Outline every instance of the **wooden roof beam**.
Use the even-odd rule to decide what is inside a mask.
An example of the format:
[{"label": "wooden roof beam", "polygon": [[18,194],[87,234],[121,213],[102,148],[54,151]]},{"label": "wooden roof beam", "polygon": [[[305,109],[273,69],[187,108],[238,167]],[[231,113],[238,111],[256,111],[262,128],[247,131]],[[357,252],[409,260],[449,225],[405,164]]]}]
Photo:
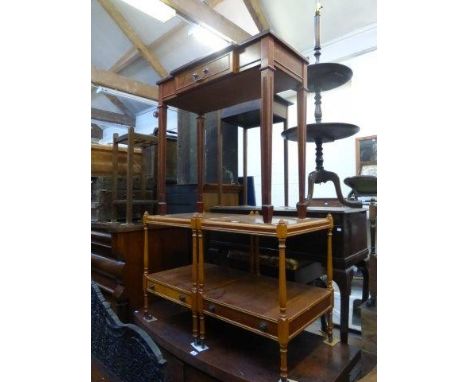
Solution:
[{"label": "wooden roof beam", "polygon": [[162,2],[176,10],[179,15],[189,21],[209,28],[232,42],[239,43],[251,37],[250,34],[211,8],[206,4],[197,0],[161,0]]},{"label": "wooden roof beam", "polygon": [[[137,60],[140,56],[139,50],[134,47],[126,52],[108,71],[118,73],[122,71],[127,67]],[[182,22],[159,37],[149,44],[147,48],[151,51],[153,51],[163,44],[170,37],[176,33],[181,30],[187,25],[185,22]]]},{"label": "wooden roof beam", "polygon": [[93,66],[91,69],[91,82],[96,86],[101,86],[105,87],[152,100],[158,101],[159,94],[157,86],[153,86],[113,73],[109,71],[97,69]]},{"label": "wooden roof beam", "polygon": [[95,108],[91,108],[91,118],[95,120],[100,121],[123,125],[126,126],[135,126],[135,118],[130,118],[122,114],[107,111]]},{"label": "wooden roof beam", "polygon": [[168,73],[158,60],[156,56],[153,55],[145,45],[138,35],[134,30],[116,7],[112,4],[110,0],[98,0],[98,1],[131,42],[141,55],[149,64],[161,78],[166,77]]},{"label": "wooden roof beam", "polygon": [[127,117],[134,118],[134,115],[130,110],[119,98],[114,95],[110,94],[105,94],[105,95],[109,100],[109,101],[117,107],[120,111],[124,113]]},{"label": "wooden roof beam", "polygon": [[270,26],[262,8],[259,0],[243,0],[244,3],[249,13],[257,27],[260,32],[270,29]]}]

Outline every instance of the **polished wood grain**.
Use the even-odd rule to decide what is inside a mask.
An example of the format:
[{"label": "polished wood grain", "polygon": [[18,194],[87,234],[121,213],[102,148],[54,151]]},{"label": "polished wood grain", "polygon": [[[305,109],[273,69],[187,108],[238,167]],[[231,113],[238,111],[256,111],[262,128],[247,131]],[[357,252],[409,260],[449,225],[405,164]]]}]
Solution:
[{"label": "polished wood grain", "polygon": [[197,185],[197,212],[203,212],[204,209],[203,200],[204,170],[205,168],[205,129],[204,122],[205,124],[205,119],[203,115],[199,115],[197,118]]},{"label": "polished wood grain", "polygon": [[[168,363],[167,370],[168,379],[172,381],[197,382],[221,382],[270,382],[278,380],[278,370],[271,365],[278,356],[278,347],[277,343],[263,336],[254,336],[249,332],[209,316],[206,317],[209,337],[209,350],[193,356],[190,352],[194,349],[189,345],[192,340],[190,312],[178,305],[159,299],[150,306],[150,311],[158,317],[158,321],[146,322],[143,318],[143,312],[135,312],[135,322],[151,336],[161,349]],[[288,377],[292,380],[304,382],[350,382],[350,376],[360,366],[361,352],[356,347],[340,344],[330,347],[323,343],[323,338],[308,332],[303,332],[291,341],[288,348],[289,373]]]},{"label": "polished wood grain", "polygon": [[[359,267],[363,272],[364,278],[364,290],[369,282],[365,270],[367,266],[366,260],[369,255],[369,250],[367,244],[367,223],[366,210],[362,208],[354,208],[346,207],[337,204],[337,199],[332,200],[325,199],[316,201],[316,206],[307,208],[307,217],[325,217],[330,213],[333,218],[332,254],[333,272],[333,279],[338,285],[340,292],[340,339],[343,344],[348,342],[348,326],[349,302],[355,266]],[[300,235],[288,240],[289,253],[295,258],[306,258],[310,261],[317,261],[326,266],[327,260],[325,243],[327,239],[325,232],[321,232],[317,235],[313,234]],[[240,250],[249,253],[249,240],[243,235],[217,233],[212,235],[212,245],[210,249],[223,250],[227,248]],[[212,211],[220,213],[245,215],[253,211],[260,211],[259,207],[248,206],[228,207],[213,207]],[[275,255],[273,249],[276,244],[274,238],[262,238],[261,247],[262,253],[266,252]],[[274,211],[278,216],[293,217],[297,215],[296,209],[291,207],[278,208]],[[312,282],[315,277],[314,273],[306,282]],[[363,301],[367,294],[363,293]]]},{"label": "polished wood grain", "polygon": [[157,183],[158,205],[158,214],[165,214],[167,210],[166,199],[166,192],[165,188],[166,178],[166,141],[167,119],[167,105],[160,101],[158,108],[158,140],[159,142],[157,152],[158,163],[157,170]]},{"label": "polished wood grain", "polygon": [[[280,348],[280,377],[282,382],[288,381],[288,343],[311,323],[327,312],[331,318],[333,306],[333,287],[325,289],[286,281],[286,238],[328,229],[329,237],[326,245],[328,260],[327,264],[329,287],[332,281],[332,247],[331,232],[333,228],[333,219],[330,214],[325,218],[272,218],[271,223],[265,223],[262,216],[254,213],[247,215],[228,215],[216,213],[198,214],[144,215],[145,226],[167,226],[188,227],[189,218],[192,231],[192,266],[180,267],[144,276],[147,280],[147,291],[188,308],[192,309],[192,335],[198,334],[198,346],[204,347],[207,336],[206,315],[218,318],[231,324],[278,341]],[[252,269],[256,273],[251,274],[205,263],[205,236],[211,232],[229,232],[251,235]],[[279,258],[279,275],[278,279],[258,275],[258,236],[274,237],[278,240]],[[195,300],[193,294],[195,277],[197,280]],[[332,343],[332,335],[329,331],[329,342]],[[196,316],[198,320],[198,331],[195,324]],[[147,314],[147,304],[143,309]],[[329,329],[332,324],[330,319]]]},{"label": "polished wood grain", "polygon": [[[273,98],[275,94],[288,89],[298,90],[300,100],[298,120],[302,126],[305,122],[305,87],[307,83],[307,67],[308,61],[270,31],[266,31],[255,36],[238,45],[232,45],[201,59],[193,61],[173,71],[158,83],[160,87],[160,103],[169,105],[198,114],[200,117],[206,113],[260,98],[260,116],[262,191],[262,215],[265,222],[270,222],[273,215],[273,206],[271,202],[271,171],[273,108]],[[197,122],[198,138],[199,166],[202,155],[201,119]],[[305,217],[304,200],[300,198],[298,211],[301,218]],[[197,203],[197,212],[203,212],[201,196],[199,191],[199,199]],[[166,125],[166,119],[160,119],[160,129]],[[305,143],[303,146],[304,150],[300,149],[301,155],[305,156]],[[304,189],[305,181],[300,180],[300,184]],[[199,184],[203,174],[198,174]],[[300,163],[300,171],[306,168]],[[304,192],[300,190],[299,195],[303,196]]]},{"label": "polished wood grain", "polygon": [[297,110],[298,132],[298,172],[299,194],[299,201],[297,205],[298,216],[303,219],[306,215],[307,204],[305,198],[305,184],[306,142],[306,119],[307,97],[306,87],[307,81],[307,66],[303,64],[303,81],[297,92]]},{"label": "polished wood grain", "polygon": [[[159,236],[154,230],[150,229],[146,241],[142,224],[93,223],[91,233],[91,276],[99,285],[122,320],[127,322],[131,312],[144,305],[143,275],[145,267],[149,273],[184,265],[191,263],[190,252],[190,236],[187,231],[169,227],[162,228]],[[149,256],[145,265],[144,259],[145,245],[151,255],[158,252],[159,256]]]}]

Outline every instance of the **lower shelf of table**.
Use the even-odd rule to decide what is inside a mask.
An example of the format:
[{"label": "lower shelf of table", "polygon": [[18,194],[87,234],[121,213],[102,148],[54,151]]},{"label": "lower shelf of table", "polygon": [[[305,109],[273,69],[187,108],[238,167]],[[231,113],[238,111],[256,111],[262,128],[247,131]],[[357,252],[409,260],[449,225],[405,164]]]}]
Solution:
[{"label": "lower shelf of table", "polygon": [[[168,380],[174,380],[188,382],[198,381],[249,382],[278,382],[277,363],[279,359],[278,344],[263,337],[254,335],[246,331],[210,317],[206,318],[207,333],[209,337],[207,341],[208,350],[197,353],[190,344],[192,340],[191,313],[176,304],[157,298],[148,310],[158,320],[147,322],[143,317],[143,311],[135,312],[134,322],[148,333],[160,348],[168,362],[167,373]],[[292,340],[288,347],[289,379],[304,382],[345,382],[354,381],[359,373],[361,353],[357,348],[341,343],[331,347],[323,343],[324,338],[305,331]]]},{"label": "lower shelf of table", "polygon": [[[225,267],[209,264],[205,264],[205,284],[203,289],[196,292],[202,294],[202,305],[197,308],[199,314],[209,315],[269,338],[278,339],[278,326],[281,319],[278,294],[278,279],[264,276],[259,276]],[[295,337],[307,326],[332,308],[333,299],[332,292],[326,289],[293,282],[287,282],[287,304],[284,318],[288,323],[287,327],[288,339]],[[190,265],[148,275],[148,292],[155,294],[191,309],[196,299],[193,289],[192,266]]]}]

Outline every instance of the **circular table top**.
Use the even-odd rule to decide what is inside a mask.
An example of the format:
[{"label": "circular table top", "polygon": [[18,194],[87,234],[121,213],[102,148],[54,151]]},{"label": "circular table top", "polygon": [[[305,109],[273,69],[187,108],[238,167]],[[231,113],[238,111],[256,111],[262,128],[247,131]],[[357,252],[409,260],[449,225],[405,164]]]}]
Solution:
[{"label": "circular table top", "polygon": [[[332,142],[336,140],[346,138],[355,134],[361,129],[357,126],[349,123],[330,122],[326,123],[314,123],[306,125],[306,142],[314,142],[320,139],[322,143]],[[297,127],[293,127],[288,129],[281,134],[283,138],[292,141],[297,141]]]},{"label": "circular table top", "polygon": [[344,65],[336,63],[320,63],[316,64],[312,64],[308,66],[308,88],[310,92],[327,91],[336,88],[345,84],[352,78],[353,74],[352,70],[348,67]]}]

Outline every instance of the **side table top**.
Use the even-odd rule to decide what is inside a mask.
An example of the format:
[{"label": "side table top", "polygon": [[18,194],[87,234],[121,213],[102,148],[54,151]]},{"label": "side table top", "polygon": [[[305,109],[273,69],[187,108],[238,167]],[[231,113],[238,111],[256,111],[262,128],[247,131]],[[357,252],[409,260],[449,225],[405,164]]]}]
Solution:
[{"label": "side table top", "polygon": [[207,231],[216,231],[238,233],[266,236],[286,237],[298,235],[316,231],[325,230],[333,227],[333,220],[331,215],[325,218],[314,218],[310,217],[302,219],[291,216],[273,216],[271,223],[264,223],[261,214],[251,214],[246,215],[210,212],[206,212],[201,214],[195,213],[186,213],[162,215],[145,215],[144,220],[148,225],[165,226],[171,226],[189,228],[196,228]]}]

